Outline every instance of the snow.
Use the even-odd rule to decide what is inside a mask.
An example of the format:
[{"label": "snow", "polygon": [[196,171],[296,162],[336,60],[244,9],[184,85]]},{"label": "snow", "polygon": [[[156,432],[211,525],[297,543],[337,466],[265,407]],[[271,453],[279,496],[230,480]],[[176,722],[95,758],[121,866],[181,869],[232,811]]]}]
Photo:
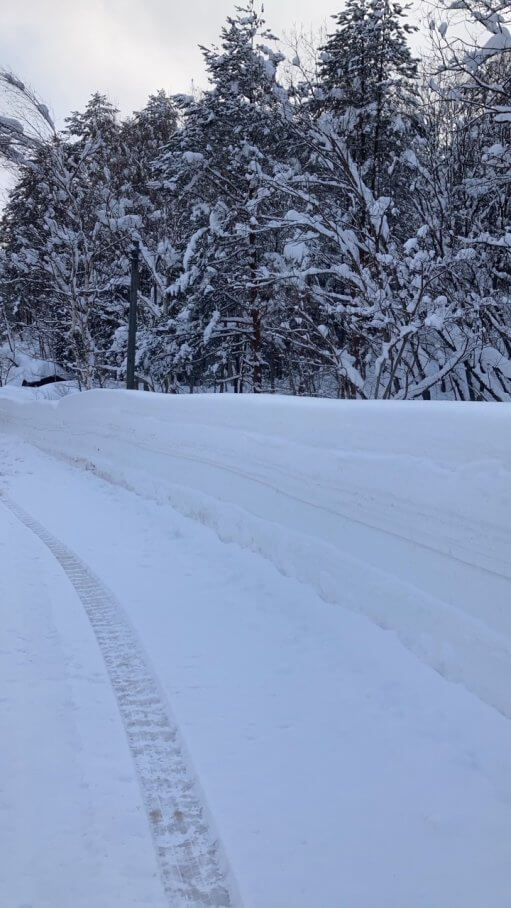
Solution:
[{"label": "snow", "polygon": [[21,386],[24,380],[28,382],[33,382],[57,375],[64,377],[66,372],[56,364],[40,358],[23,349],[17,348],[13,353],[7,344],[2,344],[0,348],[0,375],[4,374],[9,386]]},{"label": "snow", "polygon": [[1,81],[7,83],[16,88],[21,92],[25,92],[26,88],[25,84],[11,73],[10,72],[2,71],[0,75]]},{"label": "snow", "polygon": [[495,121],[500,123],[511,122],[511,107],[503,107],[499,106],[495,108],[497,112],[495,116]]},{"label": "snow", "polygon": [[11,131],[22,134],[24,133],[24,129],[22,124],[16,119],[4,116],[0,116],[0,127],[3,127]]},{"label": "snow", "polygon": [[129,892],[129,906],[164,906],[147,829],[141,797],[124,741],[121,722],[97,647],[79,601],[55,562],[46,555],[41,544],[2,507],[0,522],[0,603],[2,627],[2,709],[0,713],[1,846],[0,903],[5,906],[32,905],[42,908],[65,906],[108,908],[122,904],[120,893]]},{"label": "snow", "polygon": [[200,163],[204,161],[204,156],[202,153],[189,151],[185,151],[183,154],[183,158],[186,163],[191,164]]},{"label": "snow", "polygon": [[[48,403],[20,390],[0,393],[0,488],[71,548],[110,589],[124,608],[177,719],[194,770],[246,908],[335,908],[342,903],[352,908],[505,908],[511,881],[511,704],[510,529],[511,411],[506,404],[366,403],[230,395],[168,396],[98,390]],[[53,559],[0,503],[2,624],[7,630],[1,689],[10,691],[1,779],[9,781],[2,801],[8,860],[0,886],[0,904],[59,908],[87,903],[112,908],[163,904],[141,803],[108,680],[78,600]],[[41,804],[42,828],[32,822]],[[55,752],[63,771],[52,771]]]},{"label": "snow", "polygon": [[443,328],[445,320],[445,313],[441,312],[431,312],[425,317],[424,324],[428,327],[434,328],[440,330]]},{"label": "snow", "polygon": [[303,263],[307,259],[309,250],[307,244],[301,241],[290,241],[284,245],[284,256],[289,262],[299,264]]}]

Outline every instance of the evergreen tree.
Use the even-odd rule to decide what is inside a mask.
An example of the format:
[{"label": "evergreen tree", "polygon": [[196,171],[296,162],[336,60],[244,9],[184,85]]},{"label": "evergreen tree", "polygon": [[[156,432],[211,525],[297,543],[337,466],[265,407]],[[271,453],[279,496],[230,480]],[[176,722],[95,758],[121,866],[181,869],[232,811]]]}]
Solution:
[{"label": "evergreen tree", "polygon": [[318,75],[287,94],[279,80],[280,54],[252,0],[226,21],[219,48],[203,49],[211,85],[201,97],[171,98],[160,92],[123,124],[106,98],[94,94],[84,111],[71,115],[64,133],[55,134],[46,108],[16,78],[0,74],[0,81],[27,112],[27,132],[13,116],[0,117],[0,154],[19,166],[19,177],[0,222],[0,335],[3,345],[0,381],[4,380],[18,336],[38,354],[74,371],[82,387],[124,379],[126,360],[130,255],[134,238],[142,247],[137,372],[149,387],[160,389],[273,390],[352,397],[505,400],[511,393],[511,146],[509,101],[511,32],[505,6],[466,0],[456,5],[491,34],[472,48],[450,40],[445,23],[432,32],[445,47],[437,75],[427,88],[418,81],[399,6],[389,0],[350,0],[323,48]]},{"label": "evergreen tree", "polygon": [[264,370],[271,371],[267,356],[271,343],[271,309],[277,304],[264,278],[268,257],[278,241],[266,222],[268,188],[262,183],[261,174],[286,139],[278,112],[287,99],[277,80],[277,68],[282,56],[274,49],[275,37],[268,31],[253,1],[226,21],[220,48],[203,50],[211,87],[201,99],[184,101],[184,124],[160,162],[162,186],[172,187],[180,213],[180,227],[183,238],[181,274],[171,289],[176,304],[173,313],[176,368],[186,370],[193,381],[197,369],[205,380],[224,386],[229,381],[236,390],[262,388]]},{"label": "evergreen tree", "polygon": [[409,50],[406,34],[413,29],[401,22],[404,12],[400,4],[391,0],[347,0],[345,8],[334,17],[337,24],[337,30],[328,37],[320,55],[319,78],[313,107],[321,112],[331,112],[340,120],[339,131],[347,136],[348,149],[365,182],[376,197],[383,194],[394,195],[395,178],[394,172],[400,156],[418,127],[416,87],[417,65]]},{"label": "evergreen tree", "polygon": [[[121,136],[123,147],[123,162],[121,196],[130,202],[130,212],[137,217],[138,225],[133,233],[141,247],[141,264],[139,284],[139,304],[137,359],[137,367],[149,385],[169,390],[167,357],[165,349],[167,342],[167,288],[177,275],[178,256],[175,247],[175,211],[171,200],[158,189],[154,176],[154,163],[175,135],[178,125],[178,111],[174,99],[161,90],[148,99],[146,106],[121,124]],[[112,362],[122,369],[127,345],[127,326],[123,325],[117,330],[112,350]]]}]

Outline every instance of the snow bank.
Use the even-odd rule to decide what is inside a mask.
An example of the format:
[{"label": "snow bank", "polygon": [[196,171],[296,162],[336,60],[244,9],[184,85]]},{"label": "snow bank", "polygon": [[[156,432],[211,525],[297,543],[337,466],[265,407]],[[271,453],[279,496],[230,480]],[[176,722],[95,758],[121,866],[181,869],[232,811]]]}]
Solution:
[{"label": "snow bank", "polygon": [[321,401],[268,396],[169,396],[117,391],[96,391],[51,402],[15,399],[0,392],[0,426],[51,453],[158,502],[168,502],[185,515],[211,527],[224,541],[245,547],[272,561],[280,571],[312,587],[326,601],[360,612],[379,625],[395,632],[407,647],[444,676],[460,682],[506,715],[511,717],[511,564],[511,406],[504,404]]},{"label": "snow bank", "polygon": [[7,345],[0,345],[0,371],[7,383],[7,386],[21,387],[24,381],[30,383],[58,376],[65,377],[65,371],[54,363],[42,359],[26,351],[18,348],[13,354]]}]

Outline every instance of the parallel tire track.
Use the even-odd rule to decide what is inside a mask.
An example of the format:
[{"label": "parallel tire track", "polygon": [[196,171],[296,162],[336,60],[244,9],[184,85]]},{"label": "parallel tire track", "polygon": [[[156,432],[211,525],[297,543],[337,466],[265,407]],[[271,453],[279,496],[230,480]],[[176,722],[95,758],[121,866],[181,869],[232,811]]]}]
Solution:
[{"label": "parallel tire track", "polygon": [[10,511],[46,545],[61,566],[84,606],[102,654],[115,695],[136,769],[157,856],[162,882],[170,908],[211,906],[215,908],[234,908],[234,900],[228,886],[220,857],[220,845],[207,820],[191,774],[180,746],[177,725],[169,715],[135,634],[114,597],[79,558],[14,501],[0,492],[0,498]]}]

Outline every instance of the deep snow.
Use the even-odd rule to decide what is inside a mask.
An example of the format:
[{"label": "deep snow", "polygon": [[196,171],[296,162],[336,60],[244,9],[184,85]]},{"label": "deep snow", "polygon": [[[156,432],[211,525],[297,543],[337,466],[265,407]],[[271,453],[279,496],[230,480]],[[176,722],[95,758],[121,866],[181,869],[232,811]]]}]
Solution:
[{"label": "deep snow", "polygon": [[[375,908],[505,908],[511,886],[511,632],[510,529],[511,411],[506,405],[364,404],[221,396],[179,398],[117,392],[91,392],[54,403],[32,402],[0,394],[1,487],[76,552],[109,585],[130,617],[177,717],[194,767],[246,908]],[[82,855],[66,828],[76,828],[90,850],[99,824],[105,840],[89,903],[111,907],[152,903],[155,867],[133,777],[126,774],[128,795],[120,797],[116,770],[128,758],[117,716],[106,739],[101,717],[113,704],[91,635],[72,595],[65,610],[58,569],[1,507],[2,549],[1,600],[9,654],[31,639],[28,655],[3,663],[11,681],[7,715],[9,745],[1,758],[6,791],[8,870],[0,903],[67,908],[66,883]],[[93,754],[99,741],[108,753],[100,767],[88,761],[83,791],[70,772],[54,778],[50,758],[39,767],[36,751],[56,741],[61,759],[72,768],[82,751],[57,725],[60,714],[84,735]],[[38,834],[30,789],[24,790],[14,768],[21,749],[32,788],[67,800],[67,818],[42,811],[52,836]],[[62,684],[52,682],[54,662],[68,685],[73,646],[86,677],[98,676],[97,686],[81,685],[57,710]],[[38,625],[55,614],[60,663]],[[110,821],[102,822],[100,788],[109,790]],[[90,718],[91,689],[101,706],[97,726]],[[25,692],[35,681],[44,709]],[[45,901],[44,873],[52,879],[52,899]],[[139,834],[145,843],[132,862],[131,849]],[[127,861],[137,885],[133,886],[123,874]],[[68,860],[57,864],[60,838]],[[33,601],[45,575],[44,595]]]}]

